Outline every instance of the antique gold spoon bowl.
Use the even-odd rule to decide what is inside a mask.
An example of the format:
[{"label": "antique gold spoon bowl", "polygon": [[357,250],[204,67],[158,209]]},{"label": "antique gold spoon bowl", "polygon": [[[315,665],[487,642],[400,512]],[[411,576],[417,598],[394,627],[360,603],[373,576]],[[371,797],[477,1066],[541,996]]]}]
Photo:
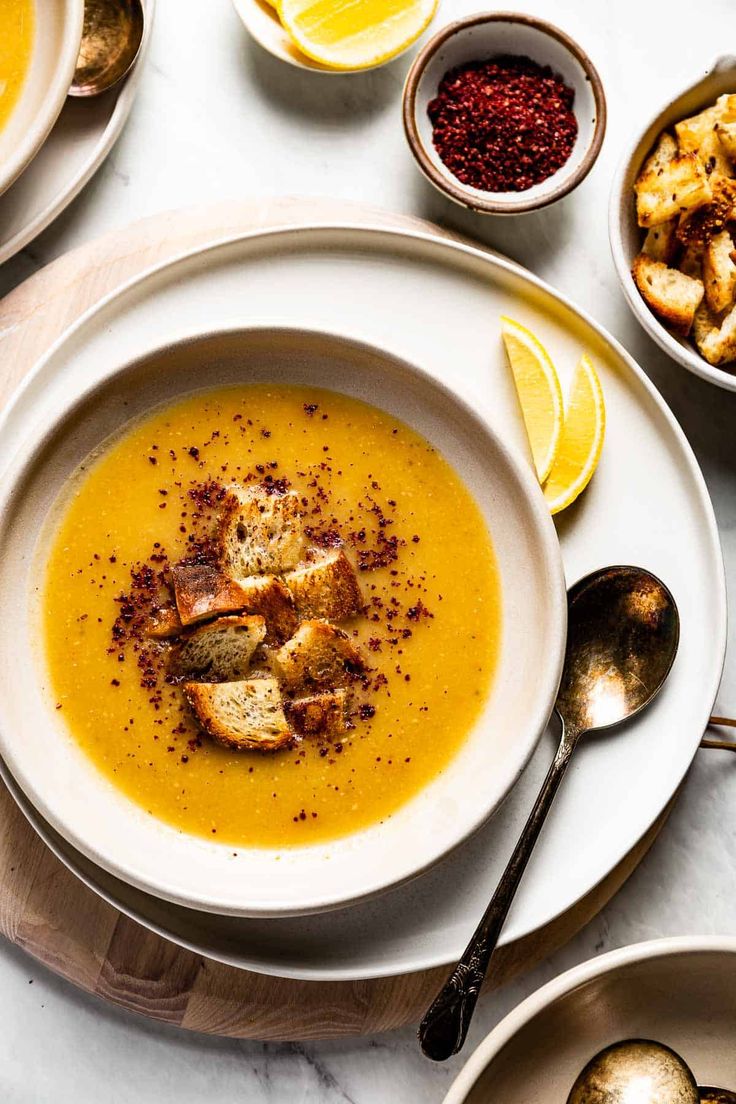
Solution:
[{"label": "antique gold spoon bowl", "polygon": [[698,1104],[701,1099],[693,1074],[683,1059],[675,1052],[662,1044],[647,1040],[628,1040],[610,1046],[594,1056],[578,1077],[568,1097],[567,1104]]},{"label": "antique gold spoon bowl", "polygon": [[[534,807],[506,869],[486,911],[460,961],[433,1002],[418,1030],[423,1053],[436,1061],[445,1060],[462,1048],[486,971],[514,897],[543,824],[579,739],[585,734],[616,725],[642,711],[659,692],[673,664],[679,641],[679,618],[675,601],[667,587],[647,570],[629,566],[604,567],[581,580],[568,592],[568,637],[564,668],[555,708],[562,726],[560,744]],[[636,1101],[621,1099],[621,1104],[640,1104]]]},{"label": "antique gold spoon bowl", "polygon": [[111,88],[126,76],[136,61],[144,34],[145,17],[142,0],[85,0],[84,22],[80,50],[72,84],[68,95],[79,97],[88,97],[100,94]]}]

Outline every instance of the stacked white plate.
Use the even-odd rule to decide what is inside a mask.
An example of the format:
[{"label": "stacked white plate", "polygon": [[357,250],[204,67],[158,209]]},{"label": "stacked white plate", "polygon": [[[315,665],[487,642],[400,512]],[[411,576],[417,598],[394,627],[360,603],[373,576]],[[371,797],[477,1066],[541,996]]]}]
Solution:
[{"label": "stacked white plate", "polygon": [[[619,864],[669,804],[691,762],[715,698],[725,651],[725,597],[723,567],[712,508],[694,456],[663,400],[619,345],[573,306],[518,267],[476,249],[423,235],[343,226],[268,231],[218,243],[148,272],[101,303],[68,332],[31,374],[5,413],[0,429],[4,465],[0,509],[0,753],[21,806],[65,863],[124,912],[182,944],[229,963],[284,976],[338,979],[397,974],[449,962],[458,955],[510,852],[550,759],[552,740],[542,735],[559,674],[564,638],[564,570],[568,584],[604,563],[636,563],[653,571],[671,587],[680,608],[683,642],[666,690],[623,734],[586,744],[558,800],[507,924],[505,942],[530,934],[573,906]],[[237,852],[178,833],[130,805],[87,761],[39,689],[44,676],[30,613],[30,567],[38,526],[70,471],[109,432],[125,395],[128,416],[195,387],[251,379],[310,381],[366,398],[416,426],[462,471],[489,524],[500,560],[505,609],[501,668],[487,709],[450,769],[385,824],[321,847]],[[530,472],[518,407],[501,348],[498,319],[505,312],[537,332],[566,376],[586,348],[602,377],[607,407],[607,441],[599,469],[585,496],[552,527]]]}]

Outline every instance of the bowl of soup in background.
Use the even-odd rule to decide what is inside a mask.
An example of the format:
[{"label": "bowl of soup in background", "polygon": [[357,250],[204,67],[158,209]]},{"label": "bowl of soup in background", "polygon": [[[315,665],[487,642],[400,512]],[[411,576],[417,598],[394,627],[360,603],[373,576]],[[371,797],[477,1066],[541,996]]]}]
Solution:
[{"label": "bowl of soup in background", "polygon": [[15,181],[39,150],[61,112],[72,80],[81,40],[85,0],[8,0],[3,6],[2,39],[0,43],[0,195]]},{"label": "bowl of soup in background", "polygon": [[[530,467],[509,452],[489,424],[457,396],[418,368],[386,352],[337,335],[289,329],[253,328],[199,335],[121,365],[97,366],[94,377],[83,371],[62,409],[51,410],[40,434],[22,450],[4,481],[0,520],[0,753],[28,797],[61,834],[106,870],[159,897],[204,910],[236,915],[298,915],[337,907],[381,892],[428,869],[484,823],[514,785],[544,730],[556,694],[564,652],[567,602],[560,550],[552,521]],[[376,460],[366,471],[381,487],[374,493],[401,499],[402,479],[381,450],[370,453],[371,417],[365,418],[365,405],[374,410],[375,432],[416,435],[415,456],[426,446],[443,461],[465,487],[491,540],[498,581],[500,627],[491,680],[475,685],[482,634],[459,650],[463,696],[479,696],[477,714],[453,747],[406,797],[369,821],[356,815],[354,830],[325,837],[250,839],[223,811],[214,834],[198,832],[140,794],[127,792],[83,749],[53,684],[43,646],[43,563],[67,504],[71,477],[102,471],[110,440],[121,441],[159,410],[168,424],[120,455],[116,486],[136,490],[131,508],[99,486],[110,519],[90,543],[83,568],[104,588],[117,526],[159,540],[158,503],[173,500],[166,457],[183,454],[195,478],[209,450],[193,436],[199,427],[207,440],[223,441],[189,413],[180,448],[158,436],[171,433],[181,399],[233,386],[267,385],[281,398],[293,387],[321,389],[313,402],[296,402],[292,419],[296,436],[324,425],[327,463],[347,470],[351,445]],[[278,476],[301,474],[286,463],[290,423],[273,412],[253,441],[242,434],[228,405],[220,427],[239,463],[279,462]],[[395,656],[412,678],[405,685],[419,710],[430,679],[435,701],[443,672],[423,672],[422,650]],[[158,769],[162,786],[179,785],[189,767],[177,752],[149,754],[131,746],[143,770]],[[96,711],[100,740],[113,731],[109,706],[124,687],[111,686],[114,669],[103,676],[88,708]],[[398,516],[395,529],[407,542],[408,555],[434,541],[442,546],[441,526],[417,528]],[[376,769],[389,787],[414,768],[402,750],[402,720],[385,736],[394,747],[392,773]],[[245,756],[241,766],[223,761],[219,769],[239,772],[244,807],[260,785]],[[480,562],[453,582],[456,593],[473,592],[473,575],[486,570]],[[138,479],[151,479],[151,510],[143,513],[136,497]],[[440,625],[439,606],[452,600],[451,589],[425,599]],[[86,606],[82,613],[92,624],[109,616],[109,594],[105,611]],[[283,757],[279,793],[286,795],[285,771],[298,771],[290,756]],[[355,435],[330,429],[336,418],[354,422]],[[405,721],[421,727],[425,713],[413,710]],[[144,740],[138,712],[134,727],[146,749],[155,737]],[[370,601],[372,576],[361,578]],[[406,622],[419,635],[424,620]],[[441,727],[432,736],[440,747],[445,735]],[[444,528],[460,529],[456,514]],[[364,755],[361,770],[373,769]]]}]

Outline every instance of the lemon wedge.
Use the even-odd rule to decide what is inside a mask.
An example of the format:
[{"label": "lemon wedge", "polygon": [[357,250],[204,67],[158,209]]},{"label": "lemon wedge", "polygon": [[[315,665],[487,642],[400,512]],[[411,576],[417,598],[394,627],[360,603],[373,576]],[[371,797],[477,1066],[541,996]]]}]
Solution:
[{"label": "lemon wedge", "polygon": [[588,356],[583,355],[577,367],[572,382],[558,449],[553,465],[543,489],[544,495],[552,514],[556,514],[571,504],[587,486],[598,465],[603,446],[605,431],[605,407],[602,386],[592,362]]},{"label": "lemon wedge", "polygon": [[438,0],[278,0],[277,9],[282,23],[302,53],[326,66],[340,70],[358,70],[372,67],[393,58],[416,40],[434,16]]},{"label": "lemon wedge", "polygon": [[515,382],[538,479],[542,483],[549,477],[560,442],[564,419],[562,393],[558,376],[551,359],[542,344],[526,327],[507,317],[502,317],[502,335]]}]

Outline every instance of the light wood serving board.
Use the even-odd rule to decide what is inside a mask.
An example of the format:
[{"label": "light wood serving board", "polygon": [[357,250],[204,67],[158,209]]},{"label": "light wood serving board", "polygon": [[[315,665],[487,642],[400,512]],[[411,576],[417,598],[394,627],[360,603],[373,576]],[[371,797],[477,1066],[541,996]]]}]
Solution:
[{"label": "light wood serving board", "polygon": [[[0,933],[72,984],[132,1011],[193,1031],[270,1041],[315,1039],[375,1033],[417,1021],[446,973],[444,969],[373,981],[321,983],[272,978],[225,966],[184,950],[142,927],[106,903],[69,872],[38,837],[0,781]],[[241,232],[279,226],[344,222],[449,235],[437,227],[417,219],[350,204],[311,200],[274,199],[257,202],[238,202],[157,215],[78,248],[39,271],[0,302],[0,402],[4,402],[24,375],[70,324],[105,295],[149,267],[199,245]],[[545,928],[498,950],[494,979],[499,984],[535,965],[572,938],[613,896],[642,859],[665,821],[668,809],[637,846],[588,896]]]}]

